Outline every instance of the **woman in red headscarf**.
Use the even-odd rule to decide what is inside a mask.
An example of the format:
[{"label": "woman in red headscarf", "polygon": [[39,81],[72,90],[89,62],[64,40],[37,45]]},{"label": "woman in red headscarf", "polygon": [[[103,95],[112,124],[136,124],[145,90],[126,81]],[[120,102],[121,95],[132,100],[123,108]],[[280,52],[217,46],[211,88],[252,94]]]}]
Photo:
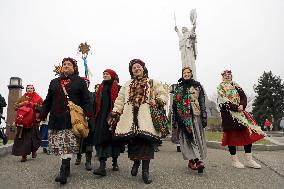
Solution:
[{"label": "woman in red headscarf", "polygon": [[114,103],[118,95],[119,90],[120,86],[118,84],[118,77],[115,71],[110,69],[106,69],[103,73],[103,80],[98,89],[96,93],[95,112],[95,131],[94,142],[96,149],[96,153],[100,161],[100,165],[98,169],[94,170],[93,174],[104,176],[106,175],[106,164],[107,158],[112,157],[113,167],[113,171],[118,171],[119,169],[117,162],[118,156],[123,150],[123,146],[120,144],[113,141],[113,134],[111,129],[107,122],[108,114],[112,111]]},{"label": "woman in red headscarf", "polygon": [[17,124],[17,120],[16,119],[17,132],[14,140],[14,144],[12,150],[12,154],[16,156],[22,156],[21,162],[23,162],[27,161],[27,155],[31,154],[32,152],[32,158],[36,158],[37,154],[36,152],[39,147],[41,142],[40,138],[39,127],[39,121],[37,121],[37,117],[39,112],[40,112],[41,106],[43,101],[41,97],[36,93],[33,85],[27,85],[26,89],[26,93],[15,103],[14,108],[16,112],[19,108],[26,106],[32,108],[32,115],[29,119],[31,124],[27,125],[23,125]]}]

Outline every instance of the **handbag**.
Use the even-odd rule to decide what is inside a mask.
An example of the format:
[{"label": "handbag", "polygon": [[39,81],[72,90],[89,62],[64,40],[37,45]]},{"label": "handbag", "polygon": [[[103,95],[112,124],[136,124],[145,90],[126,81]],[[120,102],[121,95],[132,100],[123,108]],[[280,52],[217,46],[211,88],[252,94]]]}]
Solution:
[{"label": "handbag", "polygon": [[[164,106],[154,105],[150,105],[150,112],[153,124],[156,131],[161,133],[162,138],[165,138],[166,136],[169,132],[169,121],[167,116],[166,115],[166,111],[164,108]],[[150,99],[154,99],[154,95],[153,80],[150,80]]]},{"label": "handbag", "polygon": [[15,124],[20,127],[27,128],[31,128],[33,127],[34,119],[34,109],[32,103],[28,103],[23,106],[19,108],[18,109],[16,115]]},{"label": "handbag", "polygon": [[86,119],[82,108],[71,101],[66,90],[64,86],[62,85],[63,90],[66,97],[67,97],[68,103],[67,107],[68,106],[70,110],[71,123],[72,127],[72,131],[76,137],[82,138],[86,138],[88,135],[89,131],[87,119]]}]

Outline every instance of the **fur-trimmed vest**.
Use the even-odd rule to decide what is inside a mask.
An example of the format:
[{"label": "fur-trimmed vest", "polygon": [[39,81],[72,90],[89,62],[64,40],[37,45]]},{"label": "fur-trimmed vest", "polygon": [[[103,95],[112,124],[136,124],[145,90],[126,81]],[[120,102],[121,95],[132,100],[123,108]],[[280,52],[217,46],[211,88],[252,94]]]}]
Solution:
[{"label": "fur-trimmed vest", "polygon": [[[118,137],[137,136],[141,136],[150,139],[160,139],[161,136],[154,128],[150,112],[150,103],[149,105],[150,97],[150,85],[149,83],[150,79],[147,79],[146,90],[144,94],[145,100],[139,107],[135,107],[132,102],[131,103],[129,99],[132,85],[134,81],[133,79],[124,84],[119,93],[114,105],[113,112],[120,114],[120,119],[117,125],[115,132],[115,136]],[[156,103],[162,103],[160,102],[166,103],[168,99],[168,95],[163,86],[160,82],[153,80],[153,84],[154,96]]]}]

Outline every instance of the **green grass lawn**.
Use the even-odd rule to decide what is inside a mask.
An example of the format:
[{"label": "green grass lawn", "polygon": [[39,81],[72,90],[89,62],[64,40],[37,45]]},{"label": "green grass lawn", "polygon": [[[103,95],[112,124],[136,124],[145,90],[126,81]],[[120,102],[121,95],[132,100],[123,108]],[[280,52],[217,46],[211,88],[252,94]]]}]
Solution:
[{"label": "green grass lawn", "polygon": [[[209,141],[217,141],[221,142],[223,133],[221,132],[215,132],[207,131],[205,132],[206,138],[206,140]],[[259,144],[268,145],[275,144],[267,140],[263,139],[261,140],[260,140],[253,144]]]}]

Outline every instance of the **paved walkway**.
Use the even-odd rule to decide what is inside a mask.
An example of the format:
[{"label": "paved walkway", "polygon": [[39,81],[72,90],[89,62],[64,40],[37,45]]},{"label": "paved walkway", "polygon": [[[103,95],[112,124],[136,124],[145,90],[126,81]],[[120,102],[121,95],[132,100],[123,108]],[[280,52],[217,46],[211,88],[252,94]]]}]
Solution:
[{"label": "paved walkway", "polygon": [[278,145],[284,145],[284,137],[267,137],[265,138],[273,142]]},{"label": "paved walkway", "polygon": [[[19,157],[8,155],[0,158],[0,189],[27,189],[78,188],[102,188],[109,189],[113,188],[118,189],[141,189],[145,188],[188,189],[218,189],[222,188],[239,189],[282,189],[284,185],[284,151],[260,152],[255,152],[254,156],[261,161],[262,169],[259,170],[247,168],[240,170],[231,167],[231,163],[229,153],[223,150],[217,149],[208,149],[208,158],[206,165],[205,173],[200,175],[186,167],[187,162],[182,159],[182,154],[175,151],[175,146],[169,141],[164,141],[163,146],[159,148],[161,151],[155,154],[155,159],[151,162],[150,171],[153,181],[151,185],[145,185],[141,178],[141,168],[137,177],[130,176],[131,163],[127,157],[126,153],[122,154],[119,159],[120,171],[114,173],[111,169],[111,161],[109,160],[107,164],[107,177],[97,177],[84,169],[84,165],[75,166],[72,158],[71,172],[71,176],[65,186],[61,186],[53,181],[58,171],[60,164],[59,158],[52,155],[49,156],[40,152],[36,159],[30,159],[24,163],[19,162]],[[240,157],[243,162],[243,152],[238,151]],[[98,167],[98,162],[93,159],[95,167]]]}]

